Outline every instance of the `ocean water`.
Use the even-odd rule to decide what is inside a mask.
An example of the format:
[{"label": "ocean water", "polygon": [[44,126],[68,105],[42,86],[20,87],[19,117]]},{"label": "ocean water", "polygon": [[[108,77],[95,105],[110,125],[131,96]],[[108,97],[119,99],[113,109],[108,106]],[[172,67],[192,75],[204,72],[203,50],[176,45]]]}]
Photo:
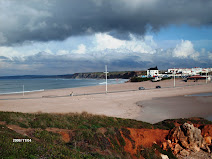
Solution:
[{"label": "ocean water", "polygon": [[212,121],[212,115],[205,118],[208,119],[206,120]]},{"label": "ocean water", "polygon": [[198,94],[186,95],[184,96],[200,96],[205,97],[203,96],[207,97],[210,96],[211,97],[212,96],[212,92],[208,92],[210,93],[202,93]]},{"label": "ocean water", "polygon": [[[0,94],[12,94],[19,93],[23,92],[23,84],[24,86],[24,91],[27,92],[41,91],[46,90],[55,89],[70,88],[79,87],[92,86],[101,85],[105,85],[105,80],[103,79],[67,79],[57,78],[59,79],[53,78],[37,78],[33,79],[0,79]],[[119,80],[113,79],[109,79],[108,82],[108,84],[114,84],[123,83],[128,80],[124,79],[117,79]]]},{"label": "ocean water", "polygon": [[[212,97],[212,92],[208,92],[210,93],[202,93],[189,95],[185,95],[185,96],[189,96],[200,97]],[[212,115],[210,115],[205,118],[206,119],[210,121],[212,121]]]}]

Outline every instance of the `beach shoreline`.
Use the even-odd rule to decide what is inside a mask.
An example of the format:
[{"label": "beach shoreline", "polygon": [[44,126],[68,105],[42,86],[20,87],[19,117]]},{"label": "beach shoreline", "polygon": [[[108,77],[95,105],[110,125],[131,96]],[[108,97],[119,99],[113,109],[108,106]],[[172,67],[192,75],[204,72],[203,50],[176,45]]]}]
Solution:
[{"label": "beach shoreline", "polygon": [[[27,93],[23,96],[22,94],[2,95],[0,97],[0,111],[8,111],[28,113],[34,113],[38,112],[49,113],[64,113],[75,112],[80,113],[84,111],[93,114],[110,116],[124,118],[140,120],[153,123],[159,121],[163,119],[171,118],[184,117],[176,114],[181,114],[180,109],[173,113],[170,109],[172,115],[167,116],[162,113],[170,106],[161,106],[161,111],[158,106],[157,109],[150,105],[149,107],[145,102],[143,108],[137,105],[136,102],[150,101],[154,103],[154,99],[159,98],[164,98],[194,94],[201,93],[205,93],[212,92],[212,83],[205,84],[201,82],[191,83],[182,82],[181,80],[176,80],[176,86],[178,87],[173,88],[173,80],[167,80],[159,82],[152,82],[148,81],[135,83],[131,83],[131,82],[119,84],[108,85],[108,92],[109,93],[105,94],[105,85],[92,86],[86,87],[70,88],[51,90],[41,92],[37,92]],[[194,117],[191,115],[198,115],[197,109],[192,111],[192,105],[188,107],[190,107],[191,112],[190,117]],[[141,85],[147,89],[145,90],[137,90]],[[154,88],[158,85],[162,86],[159,90]],[[155,110],[160,111],[159,115]],[[73,96],[69,95],[73,92]],[[206,111],[209,112],[212,114],[209,110]],[[187,114],[185,117],[189,117]]]},{"label": "beach shoreline", "polygon": [[[103,79],[79,79],[52,79],[49,81],[44,81],[47,79],[39,78],[38,81],[42,80],[42,82],[37,82],[36,80],[38,79],[22,79],[28,81],[26,82],[21,83],[19,78],[17,83],[11,83],[11,80],[8,81],[3,83],[3,87],[4,93],[1,89],[0,92],[0,96],[4,95],[8,95],[23,94],[23,92],[26,93],[35,93],[41,91],[51,91],[63,89],[71,89],[76,88],[87,87],[100,86],[105,85],[105,80]],[[127,79],[108,79],[108,85],[119,84],[124,83],[128,81]],[[48,82],[47,85],[48,86],[42,84],[45,83]],[[64,83],[60,81],[65,81],[63,80],[67,81]],[[34,86],[31,82],[35,82]],[[88,82],[83,82],[82,84],[82,81],[86,81]],[[5,83],[6,87],[4,85]],[[9,87],[7,86],[8,84],[9,86]],[[11,79],[14,80],[16,79]],[[35,81],[30,81],[33,80]],[[54,81],[56,80],[57,82]],[[68,80],[68,84],[67,82]]]}]

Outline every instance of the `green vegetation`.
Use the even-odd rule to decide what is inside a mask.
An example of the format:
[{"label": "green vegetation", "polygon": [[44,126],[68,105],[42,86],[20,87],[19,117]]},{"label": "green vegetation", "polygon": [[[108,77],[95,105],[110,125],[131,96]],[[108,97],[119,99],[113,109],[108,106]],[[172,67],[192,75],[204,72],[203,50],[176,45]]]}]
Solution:
[{"label": "green vegetation", "polygon": [[[10,129],[9,129],[4,125],[0,125],[0,156],[3,158],[106,158],[127,158],[126,153],[123,148],[125,144],[125,141],[122,137],[120,133],[120,129],[124,127],[137,128],[150,128],[153,126],[151,124],[134,120],[117,118],[103,116],[93,115],[89,114],[85,112],[81,114],[74,113],[64,114],[53,114],[41,113],[29,114],[13,112],[0,112],[0,121],[3,122],[7,125],[16,125],[27,130],[27,136],[25,136]],[[64,142],[61,135],[55,132],[50,132],[45,129],[48,128],[53,128],[66,129],[72,131],[71,140],[67,143]],[[26,143],[28,142],[14,143],[12,139],[32,139],[32,142]],[[99,130],[103,129],[102,132]]]},{"label": "green vegetation", "polygon": [[76,150],[70,151],[70,149],[64,144],[59,135],[54,133],[48,132],[44,130],[39,130],[35,132],[33,132],[32,136],[35,136],[38,140],[39,141],[34,140],[34,137],[31,142],[13,142],[13,139],[29,139],[33,137],[29,137],[16,133],[16,132],[9,129],[3,125],[0,125],[0,154],[1,158],[6,158],[10,159],[17,158],[28,158],[32,159],[37,158],[86,158],[94,158],[93,156],[88,154],[84,154]]},{"label": "green vegetation", "polygon": [[196,118],[188,118],[172,119],[168,119],[155,124],[154,125],[155,128],[157,128],[169,130],[174,128],[175,127],[174,123],[183,124],[186,122],[188,122],[194,124],[212,124],[212,122],[200,117]]},{"label": "green vegetation", "polygon": [[[197,120],[193,118],[189,119],[167,120],[153,125],[148,123],[134,120],[94,115],[89,114],[85,112],[81,114],[74,113],[64,114],[50,114],[42,113],[28,114],[12,112],[0,112],[0,154],[1,158],[79,158],[91,158],[89,159],[98,158],[106,159],[117,158],[132,158],[131,154],[127,153],[124,148],[126,145],[126,139],[130,141],[132,145],[132,149],[136,148],[135,142],[131,137],[130,131],[126,128],[148,128],[146,129],[156,128],[169,129],[174,127],[174,122],[183,123],[187,121],[197,123],[212,124],[212,122],[210,122],[201,118]],[[137,152],[137,157],[154,158],[158,158],[158,152],[168,155],[171,158],[175,159],[171,151],[164,151],[157,145],[149,148],[141,147]],[[31,142],[13,142],[13,139],[31,139]],[[15,128],[11,128],[12,125],[15,125]],[[65,136],[66,140],[63,140]],[[61,133],[62,131],[65,135]]]},{"label": "green vegetation", "polygon": [[156,154],[154,149],[150,148],[143,148],[140,152],[141,155],[146,159],[160,159],[162,158],[157,155]]},{"label": "green vegetation", "polygon": [[29,114],[10,112],[0,112],[0,121],[4,121],[8,124],[14,124],[24,128],[39,128],[44,129],[49,127],[65,129],[97,129],[103,127],[105,128],[110,127],[114,127],[119,128],[123,127],[136,128],[151,128],[152,125],[148,123],[129,119],[124,119],[112,117],[108,117],[101,115],[92,115],[85,112],[81,114],[76,113],[62,114],[55,114],[41,113]]},{"label": "green vegetation", "polygon": [[[144,78],[138,77],[134,77],[129,80],[132,82],[138,82],[149,81],[153,79],[154,78]],[[166,80],[172,79],[170,78],[172,77],[168,77],[166,78],[162,78],[161,81]]]},{"label": "green vegetation", "polygon": [[165,77],[167,78],[162,78],[161,81],[166,80],[173,79],[170,77]]},{"label": "green vegetation", "polygon": [[170,159],[176,159],[178,158],[174,156],[171,150],[171,149],[166,150],[168,151],[162,150],[160,146],[156,144],[155,144],[151,147],[154,149],[155,149],[161,153],[168,156],[169,158]]},{"label": "green vegetation", "polygon": [[134,77],[129,80],[132,82],[139,82],[148,81],[152,79],[153,78],[142,78],[138,77]]}]

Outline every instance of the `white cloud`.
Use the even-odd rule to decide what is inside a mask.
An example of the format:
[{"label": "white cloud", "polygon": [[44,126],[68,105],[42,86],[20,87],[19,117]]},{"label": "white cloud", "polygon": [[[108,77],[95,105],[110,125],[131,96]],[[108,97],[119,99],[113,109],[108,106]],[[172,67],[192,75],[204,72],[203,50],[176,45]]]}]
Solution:
[{"label": "white cloud", "polygon": [[117,39],[112,36],[107,34],[108,33],[99,33],[95,35],[95,41],[94,43],[95,47],[91,50],[94,51],[99,51],[112,50],[116,52],[127,53],[134,53],[132,52],[141,53],[147,53],[152,54],[156,52],[155,49],[157,46],[157,45],[154,41],[152,36],[145,36],[143,39],[142,36],[138,37],[137,37],[132,34],[130,34],[130,40],[123,40]]},{"label": "white cloud", "polygon": [[[31,41],[22,45],[13,46],[13,47],[8,46],[4,46],[0,47],[0,55],[11,59],[15,58],[19,58],[23,60],[30,56],[42,53],[46,55],[63,56],[74,59],[78,58],[89,59],[98,60],[96,59],[101,59],[106,56],[108,60],[119,58],[119,59],[124,58],[128,56],[133,56],[133,54],[137,56],[142,56],[142,54],[152,54],[156,52],[156,48],[157,44],[154,41],[152,36],[145,36],[145,37],[130,35],[130,40],[123,40],[117,39],[106,33],[97,33],[99,34],[92,35],[82,38],[76,37],[72,37],[64,41],[59,42],[57,41],[52,41],[43,43]],[[76,48],[78,49],[73,49]]]},{"label": "white cloud", "polygon": [[57,55],[65,55],[69,54],[69,51],[67,50],[58,50]]},{"label": "white cloud", "polygon": [[[7,62],[1,59],[0,60],[0,68],[4,70],[6,69],[13,70],[15,71],[13,72],[20,71],[24,71],[28,70],[29,71],[33,71],[39,68],[40,67],[42,67],[42,65],[38,64],[30,64],[32,63],[28,64],[22,63],[17,64],[10,61],[11,62]],[[19,61],[20,63],[20,59],[18,59]],[[21,62],[23,62],[22,60]]]},{"label": "white cloud", "polygon": [[44,50],[44,52],[50,55],[53,55],[52,49],[51,51],[48,47],[47,49]]},{"label": "white cloud", "polygon": [[208,55],[209,59],[211,59],[212,61],[212,53],[209,52]]},{"label": "white cloud", "polygon": [[147,35],[143,37],[134,35],[135,34],[130,34],[130,40],[124,40],[118,39],[112,36],[107,33],[96,33],[98,34],[88,36],[82,39],[78,37],[72,37],[62,42],[52,41],[44,43],[40,43],[34,42],[28,43],[18,46],[11,47],[9,46],[0,47],[0,55],[11,59],[15,57],[16,58],[25,59],[25,57],[35,55],[41,52],[45,52],[49,55],[68,57],[74,59],[82,58],[85,59],[95,59],[93,60],[101,59],[106,56],[108,60],[126,58],[132,56],[138,56],[138,61],[146,59],[146,60],[150,59],[150,55],[156,54],[163,56],[170,56],[182,59],[183,58],[190,58],[196,60],[204,53],[196,51],[192,42],[187,40],[183,40],[172,49],[172,48],[162,50],[158,47],[156,42],[154,40],[153,36]]},{"label": "white cloud", "polygon": [[125,42],[124,40],[120,40],[115,38],[110,35],[109,35],[106,33],[97,33],[99,34],[95,34],[95,40],[94,44],[97,46],[93,49],[96,51],[103,51],[107,49],[117,49],[123,46],[124,44],[125,46]]},{"label": "white cloud", "polygon": [[4,56],[11,59],[14,57],[20,57],[18,58],[22,57],[21,54],[22,53],[20,53],[11,47],[0,47],[0,56]]},{"label": "white cloud", "polygon": [[85,54],[86,52],[86,46],[84,44],[80,44],[80,46],[79,44],[77,50],[73,50],[72,52],[74,53],[81,54]]},{"label": "white cloud", "polygon": [[139,39],[135,37],[135,36],[131,34],[130,36],[131,40],[126,43],[125,48],[126,49],[130,52],[146,53],[150,54],[154,54],[156,51],[155,49],[157,45],[154,41],[152,36],[146,36],[143,38],[139,37]]},{"label": "white cloud", "polygon": [[193,60],[197,60],[199,56],[199,52],[198,52],[194,50],[192,42],[187,40],[182,40],[180,44],[177,44],[175,49],[173,51],[173,57],[183,58],[187,58],[189,57],[195,59]]},{"label": "white cloud", "polygon": [[204,49],[198,52],[194,49],[194,45],[191,41],[185,40],[180,41],[174,48],[159,48],[157,43],[154,40],[153,36],[148,35],[143,37],[131,34],[128,40],[118,39],[106,33],[96,33],[98,34],[81,37],[71,37],[63,41],[53,41],[41,43],[37,42],[29,42],[22,45],[0,47],[0,65],[6,73],[10,70],[14,70],[10,72],[15,72],[15,70],[28,70],[27,74],[33,74],[35,69],[37,74],[41,71],[46,72],[50,74],[57,70],[59,75],[60,72],[64,73],[63,69],[70,70],[70,62],[74,68],[72,72],[84,71],[86,66],[79,67],[78,63],[82,62],[88,66],[87,70],[91,71],[97,69],[97,64],[99,68],[106,63],[111,64],[111,67],[119,69],[142,68],[152,67],[157,64],[162,65],[166,68],[172,65],[176,66],[177,62],[185,66],[196,67],[187,62],[190,60],[198,60],[195,64],[201,64],[201,61],[207,63],[207,65],[211,64],[212,58],[212,53],[211,53]]},{"label": "white cloud", "polygon": [[196,52],[191,55],[190,56],[191,58],[197,61],[200,55],[199,52]]}]

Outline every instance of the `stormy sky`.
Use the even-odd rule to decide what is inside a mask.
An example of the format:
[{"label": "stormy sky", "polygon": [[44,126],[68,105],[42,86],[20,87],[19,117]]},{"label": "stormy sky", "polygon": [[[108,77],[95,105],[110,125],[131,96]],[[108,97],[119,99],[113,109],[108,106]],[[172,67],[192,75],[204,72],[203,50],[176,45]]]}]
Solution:
[{"label": "stormy sky", "polygon": [[212,0],[106,0],[5,0],[0,0],[0,75],[46,74],[67,74],[77,72],[84,72],[103,71],[106,63],[110,71],[121,70],[141,70],[156,66],[160,69],[167,69],[170,67],[212,67]]}]

